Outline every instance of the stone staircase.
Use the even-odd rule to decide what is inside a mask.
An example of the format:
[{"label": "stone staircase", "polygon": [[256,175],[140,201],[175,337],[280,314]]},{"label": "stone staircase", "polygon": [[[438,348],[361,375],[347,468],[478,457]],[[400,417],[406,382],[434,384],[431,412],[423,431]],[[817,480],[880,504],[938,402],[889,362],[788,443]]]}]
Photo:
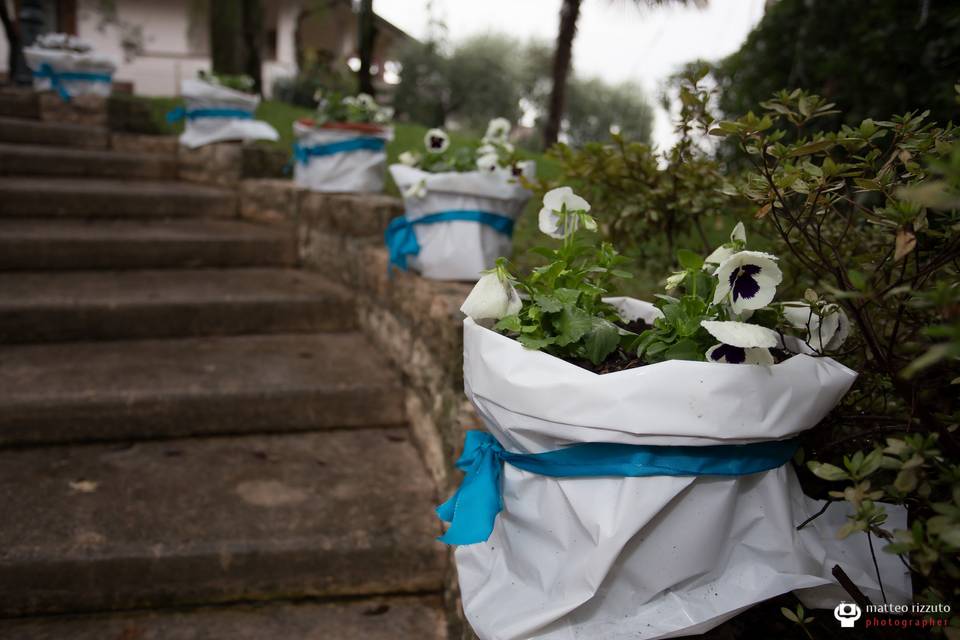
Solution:
[{"label": "stone staircase", "polygon": [[441,530],[432,512],[436,492],[407,429],[401,380],[357,330],[352,292],[296,267],[294,230],[239,220],[234,191],[178,182],[174,156],[112,150],[108,130],[0,116],[0,506],[0,639],[154,640],[336,639],[431,640],[448,637],[441,596],[446,572],[446,552],[434,539]]}]

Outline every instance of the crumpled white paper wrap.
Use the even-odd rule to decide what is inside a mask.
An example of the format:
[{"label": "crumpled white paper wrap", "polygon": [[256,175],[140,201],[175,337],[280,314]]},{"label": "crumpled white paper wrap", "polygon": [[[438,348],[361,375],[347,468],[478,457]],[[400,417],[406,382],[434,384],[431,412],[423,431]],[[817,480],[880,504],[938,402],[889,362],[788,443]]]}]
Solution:
[{"label": "crumpled white paper wrap", "polygon": [[[33,71],[39,71],[42,65],[46,63],[57,73],[69,72],[114,73],[117,67],[116,63],[108,57],[94,52],[81,53],[67,50],[49,49],[31,46],[23,49],[27,66]],[[61,85],[71,97],[89,95],[108,97],[112,90],[112,83],[86,80],[61,80]],[[53,89],[50,78],[35,77],[33,81],[35,91],[47,91]]]},{"label": "crumpled white paper wrap", "polygon": [[[376,193],[383,191],[386,163],[386,150],[377,151],[360,149],[323,156],[310,156],[307,165],[294,158],[294,179],[297,186],[320,192],[353,192]],[[293,130],[298,143],[305,146],[324,145],[360,137],[376,137],[388,141],[393,139],[393,132],[391,128],[386,128],[380,133],[363,132],[339,129],[320,129],[295,122],[293,126]]]},{"label": "crumpled white paper wrap", "polygon": [[[832,607],[848,597],[835,583],[830,570],[838,563],[873,602],[882,601],[865,536],[859,534],[839,542],[834,534],[850,511],[840,502],[799,532],[794,527],[818,511],[822,503],[806,498],[790,464],[766,472],[740,477],[550,478],[503,465],[503,508],[488,542],[458,547],[455,553],[464,608],[469,621],[482,640],[627,640],[673,637],[704,633],[751,605],[792,590],[810,607]],[[737,444],[790,437],[817,424],[851,386],[857,374],[831,359],[799,355],[771,367],[671,361],[600,376],[542,352],[525,350],[519,343],[466,319],[464,325],[464,371],[466,392],[490,431],[508,451],[538,453],[581,441],[663,445]],[[908,602],[911,594],[909,577],[895,555],[876,554],[889,602]],[[659,313],[651,304],[618,298],[614,303],[650,321]],[[889,528],[906,528],[905,509],[887,506]]]},{"label": "crumpled white paper wrap", "polygon": [[[179,139],[179,143],[189,148],[197,148],[211,143],[228,141],[267,140],[279,140],[279,134],[269,123],[252,119],[212,117],[195,119],[185,118],[184,130]],[[187,111],[198,109],[240,109],[253,112],[259,103],[259,97],[197,79],[186,79],[181,82],[181,92]]]},{"label": "crumpled white paper wrap", "polygon": [[[402,193],[407,217],[412,220],[434,213],[453,210],[476,210],[494,213],[517,220],[531,195],[506,168],[492,173],[476,171],[460,172],[432,173],[404,165],[395,164],[390,166],[391,175]],[[427,278],[439,280],[477,280],[483,271],[494,268],[497,257],[511,255],[512,239],[487,225],[469,221],[453,221],[418,225],[414,227],[421,250],[419,255],[408,257],[409,266]],[[410,186],[422,182],[427,190],[424,197],[409,196],[405,193]]]}]

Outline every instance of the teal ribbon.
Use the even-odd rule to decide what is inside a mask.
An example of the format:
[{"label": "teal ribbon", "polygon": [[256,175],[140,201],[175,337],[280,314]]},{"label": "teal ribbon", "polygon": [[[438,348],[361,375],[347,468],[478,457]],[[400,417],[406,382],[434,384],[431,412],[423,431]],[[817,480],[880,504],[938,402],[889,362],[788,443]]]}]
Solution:
[{"label": "teal ribbon", "polygon": [[797,439],[736,445],[682,446],[638,445],[610,443],[579,443],[557,450],[536,454],[508,453],[490,433],[475,430],[467,432],[463,453],[455,465],[466,473],[464,479],[453,496],[435,509],[440,518],[452,525],[439,540],[447,544],[464,545],[485,542],[492,533],[497,515],[503,508],[501,492],[502,469],[505,462],[524,470],[551,477],[591,477],[602,476],[625,477],[670,476],[743,476],[776,468],[791,460],[798,446]]},{"label": "teal ribbon", "polygon": [[166,114],[166,118],[169,123],[174,123],[184,119],[194,120],[200,118],[219,118],[242,119],[253,119],[253,113],[247,110],[232,108],[200,108],[188,110],[181,106],[171,110]]},{"label": "teal ribbon", "polygon": [[57,92],[61,99],[65,102],[69,102],[72,98],[63,83],[67,81],[75,81],[104,82],[108,83],[112,82],[112,74],[99,72],[69,71],[58,72],[48,63],[43,63],[38,70],[33,72],[34,78],[46,78],[50,80],[51,88]]},{"label": "teal ribbon", "polygon": [[383,138],[375,137],[358,137],[321,145],[305,146],[294,142],[293,149],[294,159],[303,164],[308,164],[311,157],[317,157],[333,155],[341,153],[359,150],[381,151],[385,148],[386,142]]},{"label": "teal ribbon", "polygon": [[420,249],[414,228],[416,225],[455,221],[470,221],[487,225],[499,232],[508,235],[512,235],[514,223],[513,219],[496,213],[474,210],[450,210],[431,214],[411,220],[406,216],[402,216],[392,219],[385,233],[385,241],[390,257],[390,263],[403,270],[407,270],[407,256],[419,255]]}]

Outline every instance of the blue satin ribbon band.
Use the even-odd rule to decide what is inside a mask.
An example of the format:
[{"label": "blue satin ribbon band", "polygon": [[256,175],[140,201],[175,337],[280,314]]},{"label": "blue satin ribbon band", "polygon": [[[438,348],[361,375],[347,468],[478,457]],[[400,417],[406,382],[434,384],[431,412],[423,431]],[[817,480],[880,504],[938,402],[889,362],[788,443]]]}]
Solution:
[{"label": "blue satin ribbon band", "polygon": [[166,118],[169,123],[173,123],[185,119],[193,120],[200,118],[218,118],[241,119],[253,119],[254,116],[252,112],[247,110],[230,108],[201,108],[188,110],[181,106],[173,109],[166,114]]},{"label": "blue satin ribbon band", "polygon": [[112,74],[101,72],[69,71],[57,71],[48,63],[43,63],[38,70],[33,72],[34,78],[46,78],[50,80],[51,86],[65,102],[69,102],[71,97],[66,88],[62,83],[68,81],[104,82],[108,83],[112,82]]},{"label": "blue satin ribbon band", "polygon": [[305,146],[294,142],[293,151],[294,159],[303,164],[308,164],[311,157],[317,157],[328,156],[346,152],[361,150],[378,151],[384,150],[386,143],[385,139],[377,137],[358,137],[320,145]]},{"label": "blue satin ribbon band", "polygon": [[407,256],[419,255],[420,249],[414,228],[416,225],[455,221],[469,221],[484,224],[503,234],[512,235],[514,223],[514,219],[495,213],[476,210],[452,210],[430,214],[411,220],[404,215],[391,220],[385,233],[385,242],[390,254],[390,263],[403,270],[407,270]]},{"label": "blue satin ribbon band", "polygon": [[604,476],[627,477],[670,476],[742,476],[769,470],[783,465],[792,458],[798,446],[797,440],[761,442],[742,445],[676,446],[618,444],[614,443],[579,443],[557,450],[536,454],[508,453],[491,434],[481,431],[467,431],[463,454],[455,465],[466,473],[455,495],[435,509],[440,518],[452,524],[439,540],[448,544],[463,545],[485,542],[492,533],[497,515],[502,510],[501,481],[504,462],[524,470],[551,477],[591,477]]}]

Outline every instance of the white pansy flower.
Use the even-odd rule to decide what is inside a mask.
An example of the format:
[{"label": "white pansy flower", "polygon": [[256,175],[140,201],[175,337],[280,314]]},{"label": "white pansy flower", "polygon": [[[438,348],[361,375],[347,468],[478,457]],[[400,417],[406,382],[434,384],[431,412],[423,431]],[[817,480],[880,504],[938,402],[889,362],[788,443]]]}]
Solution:
[{"label": "white pansy flower", "polygon": [[705,354],[708,362],[712,362],[732,364],[751,364],[769,366],[775,364],[775,360],[770,352],[768,348],[744,348],[723,344],[717,344],[710,348]]},{"label": "white pansy flower", "polygon": [[824,306],[820,315],[813,313],[809,305],[804,302],[795,301],[784,303],[783,310],[785,318],[794,328],[807,330],[807,343],[818,352],[834,351],[840,348],[850,334],[850,322],[844,310],[838,304],[829,304]]},{"label": "white pansy flower", "polygon": [[539,227],[542,232],[551,237],[561,239],[576,230],[578,218],[574,216],[566,216],[566,226],[559,213],[564,212],[568,213],[577,212],[589,212],[590,204],[583,198],[575,194],[571,187],[560,187],[547,192],[543,199],[543,207],[539,213]]},{"label": "white pansy flower", "polygon": [[739,242],[745,244],[746,242],[746,236],[745,227],[743,222],[738,222],[735,226],[731,233],[730,238],[730,242]]},{"label": "white pansy flower", "polygon": [[530,161],[523,161],[515,163],[511,167],[511,172],[514,177],[518,177],[522,176],[530,180],[534,179],[536,176],[536,166],[534,162]]},{"label": "white pansy flower", "polygon": [[729,295],[733,311],[738,314],[747,309],[760,309],[770,304],[776,294],[776,287],[782,280],[782,273],[775,261],[776,257],[766,253],[751,251],[741,251],[723,260],[718,267],[715,274],[719,281],[715,293],[713,303],[718,304]]},{"label": "white pansy flower", "polygon": [[512,126],[509,120],[503,117],[499,117],[491,120],[488,125],[484,139],[505,142],[509,135]]},{"label": "white pansy flower", "polygon": [[347,96],[342,99],[342,103],[348,106],[358,106],[359,104],[358,99],[353,96]]},{"label": "white pansy flower", "polygon": [[687,275],[687,271],[683,271],[679,272],[674,273],[666,279],[665,288],[668,291],[676,289],[685,279]]},{"label": "white pansy flower", "polygon": [[402,164],[406,166],[416,166],[419,161],[419,156],[416,154],[409,151],[403,151],[398,157],[398,161]]},{"label": "white pansy flower", "polygon": [[356,96],[356,104],[364,108],[372,110],[377,107],[376,103],[373,97],[366,93],[361,93]]},{"label": "white pansy flower", "polygon": [[490,154],[486,154],[479,157],[476,162],[478,170],[485,173],[494,173],[499,167],[499,157],[494,153]]},{"label": "white pansy flower", "polygon": [[427,191],[425,180],[420,180],[413,183],[402,193],[405,198],[425,198]]},{"label": "white pansy flower", "polygon": [[450,143],[448,135],[441,129],[434,128],[426,132],[424,139],[424,144],[428,152],[433,153],[442,153],[448,149]]},{"label": "white pansy flower", "polygon": [[733,321],[702,321],[700,325],[721,343],[709,348],[705,355],[708,361],[735,364],[752,364],[773,365],[774,360],[768,349],[779,345],[779,336],[775,331],[759,325]]},{"label": "white pansy flower", "polygon": [[477,150],[477,154],[480,156],[497,153],[496,147],[494,145],[487,143],[483,143]]},{"label": "white pansy flower", "polygon": [[735,226],[730,235],[730,242],[722,245],[715,249],[704,261],[703,269],[710,272],[711,274],[716,272],[716,267],[725,260],[736,253],[735,245],[746,245],[746,235],[745,228],[742,222],[738,222]]},{"label": "white pansy flower", "polygon": [[395,112],[392,107],[385,107],[378,109],[374,116],[374,121],[379,124],[385,124],[390,122],[393,118]]},{"label": "white pansy flower", "polygon": [[498,320],[504,317],[519,313],[522,307],[522,301],[511,283],[501,277],[497,270],[495,270],[482,276],[478,281],[462,305],[460,309],[464,314],[476,321],[486,319]]}]

